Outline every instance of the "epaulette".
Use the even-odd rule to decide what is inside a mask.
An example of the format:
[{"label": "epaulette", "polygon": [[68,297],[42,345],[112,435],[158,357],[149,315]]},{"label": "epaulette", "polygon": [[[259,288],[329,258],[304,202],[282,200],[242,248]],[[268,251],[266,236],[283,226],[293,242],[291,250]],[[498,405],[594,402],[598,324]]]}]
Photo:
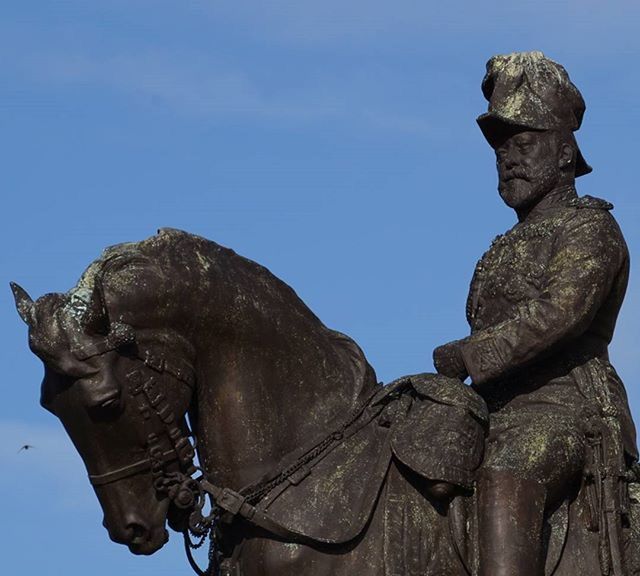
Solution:
[{"label": "epaulette", "polygon": [[612,210],[614,206],[609,202],[603,199],[598,198],[588,195],[572,199],[568,205],[577,208],[584,208],[604,210]]}]

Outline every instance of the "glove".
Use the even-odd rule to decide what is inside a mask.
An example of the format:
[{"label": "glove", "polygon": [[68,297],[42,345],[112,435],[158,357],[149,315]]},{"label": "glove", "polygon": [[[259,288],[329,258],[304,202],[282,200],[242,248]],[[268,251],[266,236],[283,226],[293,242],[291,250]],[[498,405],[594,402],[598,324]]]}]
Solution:
[{"label": "glove", "polygon": [[460,340],[456,340],[438,347],[433,352],[433,359],[435,368],[438,373],[449,377],[457,378],[464,381],[469,375],[462,356],[460,348]]}]

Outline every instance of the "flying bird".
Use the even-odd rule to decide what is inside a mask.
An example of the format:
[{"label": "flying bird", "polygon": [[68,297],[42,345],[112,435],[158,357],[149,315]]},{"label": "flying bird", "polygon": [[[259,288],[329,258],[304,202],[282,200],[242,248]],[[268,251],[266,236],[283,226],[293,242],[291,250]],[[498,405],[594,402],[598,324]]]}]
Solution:
[{"label": "flying bird", "polygon": [[25,444],[17,451],[17,453],[22,452],[20,451],[24,450],[26,451],[31,449],[35,447],[33,445]]}]

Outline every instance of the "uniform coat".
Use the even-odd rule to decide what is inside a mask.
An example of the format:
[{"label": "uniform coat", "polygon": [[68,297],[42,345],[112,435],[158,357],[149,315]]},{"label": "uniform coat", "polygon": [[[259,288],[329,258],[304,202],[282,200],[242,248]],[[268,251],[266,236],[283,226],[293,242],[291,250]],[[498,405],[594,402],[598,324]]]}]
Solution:
[{"label": "uniform coat", "polygon": [[521,221],[505,234],[497,237],[477,265],[468,298],[467,315],[472,334],[460,342],[461,354],[474,386],[487,402],[491,414],[491,429],[485,466],[511,469],[553,483],[566,481],[566,474],[579,471],[584,458],[584,425],[594,415],[614,415],[619,437],[628,459],[634,460],[638,457],[634,429],[623,385],[609,361],[607,348],[612,338],[617,317],[627,286],[629,270],[628,249],[608,202],[590,197],[578,197],[572,185],[551,192]]}]

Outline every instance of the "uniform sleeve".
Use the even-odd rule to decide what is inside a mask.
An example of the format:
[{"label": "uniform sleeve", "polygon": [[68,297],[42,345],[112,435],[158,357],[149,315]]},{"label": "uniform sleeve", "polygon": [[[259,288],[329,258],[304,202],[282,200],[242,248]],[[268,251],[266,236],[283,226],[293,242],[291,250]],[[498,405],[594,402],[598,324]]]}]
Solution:
[{"label": "uniform sleeve", "polygon": [[463,340],[460,347],[464,362],[473,382],[479,384],[497,378],[526,365],[551,352],[553,348],[581,335],[587,330],[610,292],[614,281],[628,258],[627,248],[621,233],[613,217],[605,210],[580,209],[570,218],[554,241],[555,249],[546,269],[544,281],[538,297],[519,304],[513,318],[475,333]]}]

